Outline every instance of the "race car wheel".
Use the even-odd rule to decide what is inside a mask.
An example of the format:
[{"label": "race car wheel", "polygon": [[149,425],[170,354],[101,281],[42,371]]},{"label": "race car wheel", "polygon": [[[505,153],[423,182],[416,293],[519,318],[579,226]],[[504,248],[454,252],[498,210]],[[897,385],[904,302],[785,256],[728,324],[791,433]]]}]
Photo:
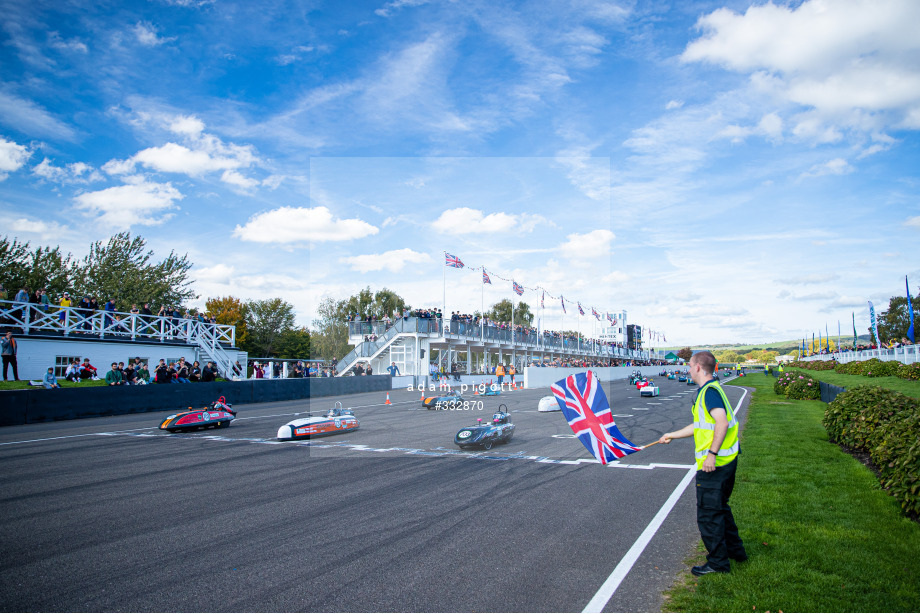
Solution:
[{"label": "race car wheel", "polygon": [[483,445],[483,447],[485,450],[489,450],[491,449],[493,444],[492,443],[490,440]]}]

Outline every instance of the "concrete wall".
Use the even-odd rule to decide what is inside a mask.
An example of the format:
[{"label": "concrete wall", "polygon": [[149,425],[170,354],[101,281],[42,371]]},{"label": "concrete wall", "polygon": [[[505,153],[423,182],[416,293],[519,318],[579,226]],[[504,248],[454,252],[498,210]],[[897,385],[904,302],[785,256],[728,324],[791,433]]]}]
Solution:
[{"label": "concrete wall", "polygon": [[[112,362],[123,362],[127,364],[130,359],[138,357],[149,359],[149,366],[151,373],[160,359],[173,360],[184,357],[189,363],[199,359],[197,346],[173,342],[157,343],[132,342],[116,339],[50,337],[42,338],[19,336],[14,333],[18,346],[17,358],[19,379],[41,380],[49,367],[54,367],[58,356],[86,358],[98,369],[99,377],[103,379]],[[241,364],[245,364],[245,353],[240,352]],[[13,379],[11,369],[8,373],[8,378]],[[234,351],[228,350],[232,355]]]},{"label": "concrete wall", "polygon": [[[588,369],[583,367],[579,368],[557,368],[525,367],[524,372],[524,382],[527,389],[548,387],[558,381],[576,373],[583,373]],[[602,382],[626,379],[636,370],[647,376],[656,376],[663,370],[678,370],[676,366],[630,366],[624,367],[590,368]]]},{"label": "concrete wall", "polygon": [[231,405],[291,400],[390,390],[390,375],[367,377],[315,378],[267,380],[138,386],[70,388],[51,390],[35,388],[11,391],[0,391],[0,426],[142,412],[170,412],[190,407],[203,407],[223,395]]}]

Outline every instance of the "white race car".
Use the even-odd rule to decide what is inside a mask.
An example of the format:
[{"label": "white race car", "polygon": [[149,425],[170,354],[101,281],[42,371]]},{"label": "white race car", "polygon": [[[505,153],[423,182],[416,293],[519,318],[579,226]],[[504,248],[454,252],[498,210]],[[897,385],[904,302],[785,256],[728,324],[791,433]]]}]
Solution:
[{"label": "white race car", "polygon": [[650,383],[640,389],[640,397],[655,397],[659,396],[659,387],[656,385]]},{"label": "white race car", "polygon": [[336,402],[334,407],[323,416],[296,419],[280,427],[277,434],[277,439],[282,441],[300,439],[308,439],[312,437],[350,432],[359,429],[359,421],[354,415],[351,409],[343,409],[341,402]]},{"label": "white race car", "polygon": [[540,399],[538,406],[538,412],[544,412],[561,411],[561,408],[554,395],[550,395],[544,397]]}]

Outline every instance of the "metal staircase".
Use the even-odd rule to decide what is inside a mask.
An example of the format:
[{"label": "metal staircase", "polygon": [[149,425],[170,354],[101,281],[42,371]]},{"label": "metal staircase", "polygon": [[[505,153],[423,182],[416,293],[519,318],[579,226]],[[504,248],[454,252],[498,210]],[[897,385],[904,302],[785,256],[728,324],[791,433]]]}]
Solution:
[{"label": "metal staircase", "polygon": [[336,375],[343,375],[358,362],[364,360],[372,360],[378,356],[399,338],[400,333],[412,333],[416,332],[415,318],[398,320],[381,336],[374,341],[365,341],[359,344],[336,364]]},{"label": "metal staircase", "polygon": [[199,347],[200,362],[213,361],[217,367],[219,374],[228,379],[245,378],[246,374],[237,366],[236,361],[221,345],[217,335],[210,327],[198,326],[192,326],[189,332],[189,340]]}]

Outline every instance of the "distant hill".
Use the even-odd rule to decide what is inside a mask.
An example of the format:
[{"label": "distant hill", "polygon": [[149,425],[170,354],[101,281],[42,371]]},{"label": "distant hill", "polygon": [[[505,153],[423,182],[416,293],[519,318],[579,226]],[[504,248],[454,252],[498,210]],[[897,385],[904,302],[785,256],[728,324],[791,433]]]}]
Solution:
[{"label": "distant hill", "polygon": [[[743,345],[735,344],[719,344],[691,346],[692,350],[709,350],[715,353],[730,350],[742,354],[749,352],[758,350],[775,351],[782,355],[787,354],[801,347],[802,339],[795,340],[766,342],[755,344],[747,344]],[[841,346],[846,347],[852,346],[852,336],[841,335]],[[857,336],[858,342],[868,345],[872,342],[870,335],[866,334]],[[683,348],[675,345],[675,347],[660,348],[664,351],[676,351]],[[836,336],[831,335],[831,339],[836,343]],[[811,339],[806,339],[807,343]]]}]

